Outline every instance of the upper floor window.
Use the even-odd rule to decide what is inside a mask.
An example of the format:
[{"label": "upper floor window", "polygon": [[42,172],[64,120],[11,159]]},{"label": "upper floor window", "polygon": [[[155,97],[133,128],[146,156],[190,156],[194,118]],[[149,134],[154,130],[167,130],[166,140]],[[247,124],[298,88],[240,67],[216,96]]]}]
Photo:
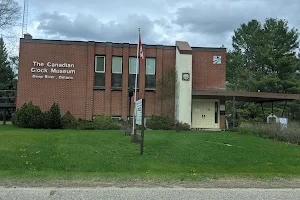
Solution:
[{"label": "upper floor window", "polygon": [[[136,63],[137,65],[136,61],[137,63],[137,58],[135,57],[130,57],[129,60],[129,74],[136,74]],[[137,74],[139,74],[139,69],[137,69]]]},{"label": "upper floor window", "polygon": [[122,65],[123,65],[122,61],[122,57],[120,56],[113,56],[112,59],[112,73],[115,73],[122,74]]},{"label": "upper floor window", "polygon": [[95,56],[95,66],[94,83],[94,87],[96,88],[100,88],[105,87],[105,56]]},{"label": "upper floor window", "polygon": [[128,87],[132,87],[134,88],[135,86],[135,82],[136,72],[137,70],[137,88],[139,88],[139,67],[136,71],[137,58],[135,57],[129,57],[129,70],[128,83]]},{"label": "upper floor window", "polygon": [[105,56],[96,56],[95,59],[95,72],[100,73],[104,73],[105,71]]},{"label": "upper floor window", "polygon": [[122,71],[123,61],[122,57],[118,56],[113,56],[112,59],[112,77],[111,79],[112,83],[112,87],[119,88],[123,87],[122,86]]},{"label": "upper floor window", "polygon": [[154,58],[146,58],[146,75],[155,75],[156,69],[156,59]]},{"label": "upper floor window", "polygon": [[152,89],[156,88],[156,59],[154,58],[146,58],[146,75],[145,79],[146,83],[145,84],[145,88]]}]

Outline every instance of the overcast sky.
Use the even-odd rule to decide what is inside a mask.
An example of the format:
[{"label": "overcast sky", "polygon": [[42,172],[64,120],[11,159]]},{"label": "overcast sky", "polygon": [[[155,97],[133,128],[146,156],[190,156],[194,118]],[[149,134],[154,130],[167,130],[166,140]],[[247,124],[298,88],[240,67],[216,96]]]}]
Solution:
[{"label": "overcast sky", "polygon": [[[29,10],[28,31],[34,38],[49,39],[87,40],[136,43],[138,26],[141,28],[141,32],[142,42],[148,44],[159,44],[174,45],[176,40],[188,41],[191,46],[220,47],[222,45],[230,49],[231,45],[231,39],[234,29],[238,29],[241,23],[246,23],[252,19],[257,19],[262,21],[266,18],[270,17],[283,18],[289,21],[290,26],[300,29],[300,0],[108,0],[29,0]],[[16,0],[22,5],[24,0]],[[17,34],[21,35],[21,30],[17,29]]]}]

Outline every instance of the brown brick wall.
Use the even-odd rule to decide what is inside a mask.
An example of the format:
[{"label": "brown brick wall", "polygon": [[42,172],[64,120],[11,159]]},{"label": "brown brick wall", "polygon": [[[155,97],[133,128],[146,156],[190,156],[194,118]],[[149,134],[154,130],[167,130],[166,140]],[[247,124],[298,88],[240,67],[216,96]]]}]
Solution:
[{"label": "brown brick wall", "polygon": [[[18,75],[17,107],[19,108],[26,102],[31,102],[36,105],[40,106],[43,111],[48,110],[54,102],[58,103],[60,105],[62,114],[68,111],[72,112],[73,115],[79,118],[86,118],[86,110],[87,106],[91,106],[89,102],[86,101],[87,96],[90,96],[91,90],[88,91],[87,83],[88,49],[87,45],[68,45],[56,44],[34,43],[21,43],[20,45],[20,55]],[[33,61],[42,62],[46,65],[49,62],[59,63],[64,62],[75,64],[76,75],[73,75],[74,80],[67,80],[33,79],[32,74],[41,75],[46,75],[44,74],[31,73],[31,69],[33,66]],[[40,68],[45,68],[49,70],[51,69],[47,67],[37,67]],[[47,75],[54,75],[50,73],[47,73]]]},{"label": "brown brick wall", "polygon": [[95,42],[90,42],[88,43],[87,56],[87,60],[86,79],[86,110],[85,119],[87,119],[91,120],[93,115],[93,97],[94,97],[93,93],[94,75],[94,64],[95,46]]},{"label": "brown brick wall", "polygon": [[105,113],[105,101],[104,97],[105,93],[104,90],[96,90],[95,92],[94,90],[93,106],[93,116],[103,114]]},{"label": "brown brick wall", "polygon": [[152,116],[150,115],[155,114],[155,109],[157,105],[156,106],[155,95],[153,92],[145,92],[145,105],[146,103],[145,110],[146,116]]},{"label": "brown brick wall", "polygon": [[[57,43],[44,41],[40,42],[36,40],[26,40],[20,43],[20,52],[19,75],[17,101],[17,107],[21,107],[26,102],[32,101],[35,105],[39,105],[42,110],[48,110],[53,102],[59,103],[63,115],[66,111],[70,111],[75,117],[85,119],[91,119],[93,116],[101,114],[109,114],[115,116],[120,116],[125,120],[128,114],[128,84],[129,56],[136,56],[136,47],[128,44],[121,44],[117,46],[110,43],[80,42],[76,43]],[[137,93],[137,99],[142,98],[146,98],[146,116],[150,116],[153,114],[174,114],[175,97],[165,102],[161,102],[161,92],[158,87],[159,81],[168,70],[175,70],[176,53],[175,48],[165,48],[161,46],[153,46],[149,47],[144,45],[144,57],[156,57],[156,91],[145,91],[145,81],[146,63],[144,62],[139,69],[139,89]],[[226,60],[224,52],[198,51],[193,51],[193,89],[200,88],[216,88],[225,87],[225,64]],[[70,63],[75,64],[76,73],[73,80],[41,80],[31,78],[32,74],[30,70],[33,66],[32,61],[44,62],[65,63]],[[111,90],[112,55],[123,56],[123,62],[122,89],[118,91]],[[94,90],[94,75],[95,55],[105,55],[105,72],[105,88],[99,90]],[[213,55],[222,55],[222,65],[212,65]],[[133,114],[133,96],[132,100],[131,115]],[[52,68],[44,67],[48,69]]]},{"label": "brown brick wall", "polygon": [[[164,50],[163,53],[163,64],[162,62],[163,68],[160,70],[162,70],[160,73],[160,77],[167,73],[170,70],[175,70],[176,62],[176,51],[174,50]],[[162,107],[161,112],[164,114],[171,115],[169,116],[173,115],[174,118],[175,116],[175,95],[173,98],[165,100],[166,101],[161,102]],[[158,97],[157,101],[160,101],[159,97]]]},{"label": "brown brick wall", "polygon": [[111,113],[109,113],[113,116],[122,116],[122,102],[120,101],[122,98],[122,92],[120,91],[112,91],[111,94]]},{"label": "brown brick wall", "polygon": [[221,115],[220,118],[220,129],[225,130],[226,128],[225,115]]},{"label": "brown brick wall", "polygon": [[[225,52],[202,51],[198,51],[196,50],[194,51],[193,52],[193,62],[192,60],[193,66],[193,81],[192,85],[193,89],[201,88],[204,89],[214,89],[225,88],[226,76],[226,59]],[[222,64],[220,65],[214,65],[213,62],[213,56],[222,56]]]},{"label": "brown brick wall", "polygon": [[[128,113],[129,102],[128,97],[128,82],[129,64],[129,44],[128,47],[124,47],[124,45],[122,51],[123,59],[123,63],[122,86],[122,119],[127,119]],[[115,103],[117,102],[113,102],[113,104]]]}]

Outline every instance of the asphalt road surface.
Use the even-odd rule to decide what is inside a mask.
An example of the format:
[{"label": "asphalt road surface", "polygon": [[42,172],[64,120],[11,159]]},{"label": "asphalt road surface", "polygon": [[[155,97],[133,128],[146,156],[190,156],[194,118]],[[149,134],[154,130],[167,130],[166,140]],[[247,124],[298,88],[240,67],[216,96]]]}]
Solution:
[{"label": "asphalt road surface", "polygon": [[42,199],[50,200],[65,200],[70,199],[74,200],[78,199],[87,200],[118,200],[116,199],[129,200],[141,199],[150,200],[174,200],[178,199],[182,200],[193,199],[228,200],[260,200],[264,199],[271,200],[293,200],[300,199],[300,189],[257,189],[251,188],[245,189],[237,188],[227,189],[217,188],[213,189],[205,188],[116,188],[112,187],[104,188],[6,188],[2,187],[0,190],[0,200],[44,200]]}]

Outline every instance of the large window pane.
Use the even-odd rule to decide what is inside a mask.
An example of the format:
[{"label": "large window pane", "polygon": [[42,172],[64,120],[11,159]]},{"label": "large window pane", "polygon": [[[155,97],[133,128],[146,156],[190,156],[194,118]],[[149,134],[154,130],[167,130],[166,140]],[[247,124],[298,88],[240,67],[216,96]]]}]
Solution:
[{"label": "large window pane", "polygon": [[146,74],[149,75],[155,75],[156,61],[156,59],[154,58],[146,58]]},{"label": "large window pane", "polygon": [[[137,58],[135,57],[130,57],[129,60],[129,74],[136,74],[136,64]],[[139,70],[138,69],[137,74],[139,74]]]},{"label": "large window pane", "polygon": [[95,59],[95,72],[105,72],[105,57],[103,56],[96,56]]},{"label": "large window pane", "polygon": [[116,56],[115,55],[112,59],[112,73],[122,73],[122,57]]}]

